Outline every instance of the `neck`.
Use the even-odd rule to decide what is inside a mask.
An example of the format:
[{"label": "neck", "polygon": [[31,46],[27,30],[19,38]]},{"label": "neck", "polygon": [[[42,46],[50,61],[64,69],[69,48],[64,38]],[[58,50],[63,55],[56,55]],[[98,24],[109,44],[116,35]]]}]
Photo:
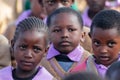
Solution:
[{"label": "neck", "polygon": [[38,68],[28,71],[29,70],[23,70],[17,67],[15,71],[16,76],[20,78],[26,78],[31,76],[37,72],[38,70]]}]

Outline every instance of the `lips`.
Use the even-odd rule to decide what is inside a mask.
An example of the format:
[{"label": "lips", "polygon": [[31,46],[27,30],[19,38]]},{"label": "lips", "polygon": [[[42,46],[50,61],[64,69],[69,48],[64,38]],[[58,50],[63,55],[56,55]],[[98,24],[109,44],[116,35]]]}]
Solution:
[{"label": "lips", "polygon": [[65,46],[69,46],[71,43],[68,41],[62,41],[61,40],[60,45]]},{"label": "lips", "polygon": [[21,61],[22,64],[26,66],[30,66],[33,65],[33,62],[27,61]]},{"label": "lips", "polygon": [[110,59],[110,57],[108,56],[100,56],[100,58],[99,56],[100,60],[105,61],[109,61]]}]

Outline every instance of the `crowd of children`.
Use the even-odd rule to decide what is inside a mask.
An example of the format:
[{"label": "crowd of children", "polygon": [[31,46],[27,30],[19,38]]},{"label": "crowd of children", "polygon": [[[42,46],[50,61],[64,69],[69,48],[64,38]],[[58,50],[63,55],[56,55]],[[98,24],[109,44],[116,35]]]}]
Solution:
[{"label": "crowd of children", "polygon": [[[120,65],[120,14],[119,10],[113,10],[113,7],[119,6],[119,0],[86,0],[88,7],[82,12],[78,11],[77,7],[76,0],[30,0],[30,7],[31,9],[24,11],[12,25],[9,26],[4,35],[0,35],[0,49],[1,47],[0,54],[0,80],[119,80],[120,78],[119,76],[120,70],[119,71]],[[116,2],[116,6],[111,4]],[[72,9],[74,5],[76,8]]]}]

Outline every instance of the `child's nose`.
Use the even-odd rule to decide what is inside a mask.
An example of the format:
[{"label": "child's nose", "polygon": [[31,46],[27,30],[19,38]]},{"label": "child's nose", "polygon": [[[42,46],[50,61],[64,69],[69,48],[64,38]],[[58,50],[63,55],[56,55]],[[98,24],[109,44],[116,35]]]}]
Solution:
[{"label": "child's nose", "polygon": [[69,34],[67,30],[63,30],[61,34],[62,36],[62,38],[66,38],[70,35]]},{"label": "child's nose", "polygon": [[25,57],[30,58],[32,57],[32,51],[31,50],[27,50],[25,54],[24,53]]},{"label": "child's nose", "polygon": [[100,51],[102,53],[107,53],[107,51],[108,51],[106,46],[101,46]]}]

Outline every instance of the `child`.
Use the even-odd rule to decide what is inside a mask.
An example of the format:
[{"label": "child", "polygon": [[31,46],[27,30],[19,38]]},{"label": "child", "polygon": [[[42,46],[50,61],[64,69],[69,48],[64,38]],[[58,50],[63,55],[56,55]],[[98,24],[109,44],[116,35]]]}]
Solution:
[{"label": "child", "polygon": [[49,15],[54,11],[59,8],[64,7],[71,7],[72,5],[75,1],[73,0],[44,0],[39,0],[39,3],[41,3],[41,1],[43,2],[43,5],[46,11],[47,15]]},{"label": "child", "polygon": [[[41,3],[43,3],[43,7],[46,9],[44,9],[47,15],[49,15],[54,11],[59,8],[66,7],[71,7],[72,5],[75,1],[73,0],[39,0],[39,3],[43,2]],[[47,16],[44,20],[45,24],[47,20]]]},{"label": "child", "polygon": [[84,11],[82,15],[83,20],[84,24],[84,26],[90,27],[91,23],[93,18],[97,13],[105,8],[105,1],[107,0],[86,0],[86,1],[88,5],[88,6]]},{"label": "child", "polygon": [[[71,7],[75,2],[75,0],[39,0],[39,3],[43,2],[43,6],[45,9],[45,13],[46,11],[47,15],[49,15],[57,9],[64,7]],[[85,40],[79,43],[83,44],[81,45],[85,47],[84,48],[88,51],[92,52],[91,48],[90,44],[91,46],[91,42],[88,36],[89,35],[85,35]],[[86,28],[83,29],[85,33],[87,31],[89,30]],[[44,20],[45,24],[47,20],[47,16]],[[88,43],[90,45],[85,45]],[[84,42],[85,42],[85,43],[84,44]]]},{"label": "child", "polygon": [[120,80],[120,74],[119,76],[120,72],[120,61],[116,61],[118,62],[113,63],[108,69],[106,73],[107,80]]},{"label": "child", "polygon": [[10,46],[8,40],[5,36],[1,35],[0,36],[0,69],[1,69],[7,66],[11,65],[11,61],[10,50]]},{"label": "child", "polygon": [[93,51],[94,55],[89,57],[85,62],[80,65],[79,65],[72,70],[72,72],[79,71],[85,71],[83,70],[91,71],[99,75],[104,77],[106,72],[106,71],[111,64],[116,61],[120,60],[119,56],[120,48],[120,30],[119,32],[120,28],[120,13],[114,10],[103,10],[94,17],[93,21],[91,26],[90,35],[92,42]]},{"label": "child", "polygon": [[16,25],[21,21],[28,17],[32,16],[42,19],[44,19],[46,15],[45,14],[44,9],[42,3],[39,4],[38,0],[30,0],[31,5],[31,9],[29,10],[24,11],[18,18],[16,21]]},{"label": "child", "polygon": [[99,76],[93,73],[89,72],[80,72],[76,73],[70,74],[63,79],[61,80],[102,80]]},{"label": "child", "polygon": [[86,51],[79,45],[81,39],[82,40],[84,36],[84,33],[82,32],[83,26],[83,24],[81,16],[78,12],[70,8],[64,8],[66,7],[58,9],[49,16],[47,20],[47,24],[49,28],[49,33],[51,44],[47,54],[46,59],[43,59],[41,64],[45,66],[47,70],[56,77],[57,77],[58,80],[61,80],[68,72],[69,74],[69,70],[78,64],[79,64],[85,60],[88,56],[90,54]]},{"label": "child", "polygon": [[29,17],[31,18],[27,18],[19,23],[16,29],[16,31],[13,40],[11,42],[12,46],[12,51],[16,60],[17,64],[16,68],[12,68],[11,66],[5,68],[1,70],[0,71],[0,80],[41,80],[52,80],[53,78],[53,76],[43,67],[38,66],[38,65],[41,60],[43,56],[46,51],[47,45],[47,33],[48,31],[46,25],[40,19],[33,17]]}]

